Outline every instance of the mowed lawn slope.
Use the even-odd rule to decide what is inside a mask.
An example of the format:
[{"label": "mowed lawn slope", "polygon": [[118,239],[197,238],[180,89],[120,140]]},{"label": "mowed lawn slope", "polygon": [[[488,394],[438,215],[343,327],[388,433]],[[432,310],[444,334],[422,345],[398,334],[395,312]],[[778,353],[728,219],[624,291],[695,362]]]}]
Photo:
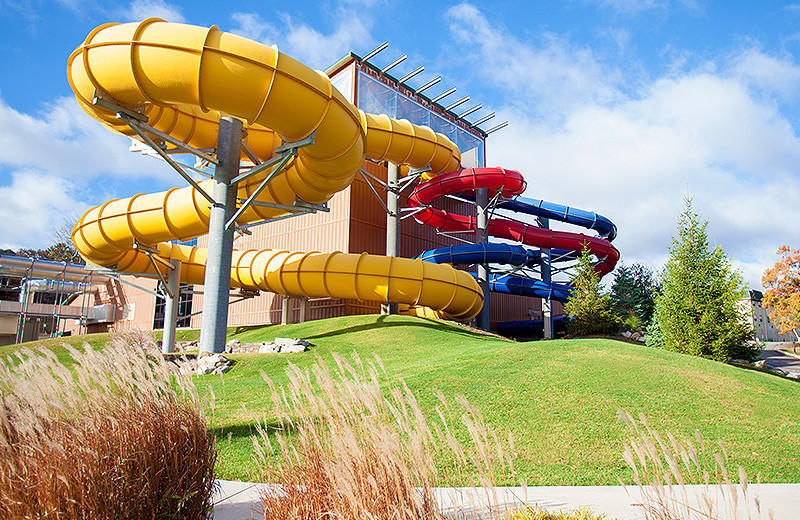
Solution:
[{"label": "mowed lawn slope", "polygon": [[309,353],[280,355],[232,355],[237,364],[226,376],[203,376],[196,379],[202,393],[215,395],[213,418],[219,449],[218,471],[221,478],[251,480],[257,479],[250,438],[257,420],[270,414],[269,388],[260,375],[261,370],[279,384],[285,381],[284,369],[289,360],[303,368],[321,359],[332,364],[332,351],[350,358],[354,351],[365,361],[379,355],[392,379],[403,378],[432,418],[437,400],[432,390],[439,388],[449,399],[460,393],[483,412],[487,423],[504,439],[510,431],[515,440],[515,470],[530,485],[604,485],[630,482],[630,475],[621,457],[624,442],[632,433],[615,416],[621,408],[635,416],[643,413],[656,429],[672,431],[679,439],[690,439],[697,429],[711,444],[721,440],[733,461],[743,466],[753,481],[758,474],[763,482],[800,482],[800,383],[773,375],[610,339],[582,339],[528,342],[515,342],[476,333],[446,322],[410,317],[383,317],[371,315],[346,317],[282,326],[267,326],[229,334],[243,342],[270,341],[275,337],[302,337],[314,345]]}]

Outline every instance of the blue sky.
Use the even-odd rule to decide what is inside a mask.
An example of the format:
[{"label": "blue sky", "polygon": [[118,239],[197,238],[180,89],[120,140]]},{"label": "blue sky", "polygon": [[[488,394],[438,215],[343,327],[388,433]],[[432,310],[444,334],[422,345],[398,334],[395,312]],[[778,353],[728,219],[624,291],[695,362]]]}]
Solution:
[{"label": "blue sky", "polygon": [[760,273],[776,259],[779,244],[800,245],[800,6],[784,2],[732,2],[649,0],[607,0],[455,2],[396,2],[373,0],[302,2],[217,2],[0,0],[0,199],[0,248],[43,247],[51,241],[52,230],[86,209],[111,198],[168,188],[180,180],[159,161],[128,152],[129,140],[111,134],[82,113],[72,97],[65,74],[67,56],[94,27],[102,23],[132,21],[152,16],[235,32],[270,44],[320,70],[351,50],[362,55],[386,39],[392,46],[373,60],[380,66],[407,52],[409,59],[392,72],[401,75],[424,63],[426,71],[409,83],[416,85],[441,74],[445,80],[428,92],[435,94],[453,85],[459,89],[450,99],[469,94],[472,102],[485,105],[472,119],[496,110],[498,122],[509,119],[510,125],[487,139],[487,164],[520,170],[529,182],[526,195],[599,212],[618,223],[617,243],[625,263],[642,262],[660,269],[685,196],[689,193],[702,217],[708,219],[711,242],[722,246],[753,287],[760,287]]}]

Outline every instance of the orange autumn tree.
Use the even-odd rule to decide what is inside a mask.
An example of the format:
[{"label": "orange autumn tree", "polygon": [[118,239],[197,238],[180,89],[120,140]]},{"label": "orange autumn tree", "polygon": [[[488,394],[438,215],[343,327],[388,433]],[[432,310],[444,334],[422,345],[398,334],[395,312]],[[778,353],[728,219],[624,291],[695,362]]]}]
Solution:
[{"label": "orange autumn tree", "polygon": [[799,342],[798,328],[800,330],[800,249],[792,249],[783,244],[776,253],[781,256],[772,268],[767,269],[761,279],[765,289],[763,301],[764,306],[771,308],[770,318],[777,324],[781,334],[792,331]]}]

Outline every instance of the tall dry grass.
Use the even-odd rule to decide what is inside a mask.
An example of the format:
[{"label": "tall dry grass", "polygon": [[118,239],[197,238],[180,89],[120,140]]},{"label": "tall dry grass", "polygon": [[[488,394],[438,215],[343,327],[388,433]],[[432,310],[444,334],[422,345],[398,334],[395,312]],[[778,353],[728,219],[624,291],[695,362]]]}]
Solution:
[{"label": "tall dry grass", "polygon": [[83,351],[68,348],[76,364],[67,368],[52,352],[24,350],[0,365],[0,519],[81,519],[158,518],[202,519],[210,515],[215,450],[198,403],[196,390],[188,378],[173,377],[150,336],[131,334],[115,339],[100,352],[86,345]]},{"label": "tall dry grass", "polygon": [[630,427],[635,434],[631,440],[625,443],[623,458],[633,472],[633,479],[639,490],[642,498],[641,506],[647,520],[737,520],[761,518],[762,514],[758,497],[758,490],[753,488],[744,469],[740,466],[733,467],[724,446],[721,442],[714,444],[707,442],[699,432],[695,431],[694,439],[679,441],[669,431],[663,435],[650,426],[645,416],[641,415],[637,421],[628,412],[620,411],[617,416]]},{"label": "tall dry grass", "polygon": [[[283,483],[265,488],[262,500],[265,518],[280,520],[317,520],[323,518],[342,520],[388,519],[395,520],[436,520],[444,518],[435,493],[436,484],[445,473],[463,485],[494,490],[498,472],[513,473],[511,458],[492,429],[487,426],[481,414],[461,396],[450,402],[438,391],[437,418],[425,417],[414,394],[402,380],[384,388],[385,370],[379,358],[364,362],[354,353],[352,362],[334,354],[337,367],[331,369],[320,360],[305,371],[290,363],[287,369],[289,384],[278,388],[263,374],[270,387],[275,412],[271,422],[264,420],[253,443],[263,471],[262,481]],[[502,512],[491,491],[480,503],[463,504],[471,518],[497,518]],[[277,466],[267,463],[267,452],[277,452],[282,460]]]}]

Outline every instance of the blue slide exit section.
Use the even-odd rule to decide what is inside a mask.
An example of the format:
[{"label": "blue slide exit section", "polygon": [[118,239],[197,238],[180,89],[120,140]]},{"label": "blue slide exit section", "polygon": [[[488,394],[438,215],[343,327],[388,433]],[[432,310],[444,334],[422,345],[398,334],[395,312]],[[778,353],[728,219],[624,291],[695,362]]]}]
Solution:
[{"label": "blue slide exit section", "polygon": [[[529,336],[533,333],[538,333],[542,332],[544,323],[541,318],[536,320],[524,320],[501,322],[497,324],[497,332],[502,335],[513,337],[520,337]],[[561,331],[565,330],[565,318],[563,315],[554,317],[554,327],[556,331]]]}]

